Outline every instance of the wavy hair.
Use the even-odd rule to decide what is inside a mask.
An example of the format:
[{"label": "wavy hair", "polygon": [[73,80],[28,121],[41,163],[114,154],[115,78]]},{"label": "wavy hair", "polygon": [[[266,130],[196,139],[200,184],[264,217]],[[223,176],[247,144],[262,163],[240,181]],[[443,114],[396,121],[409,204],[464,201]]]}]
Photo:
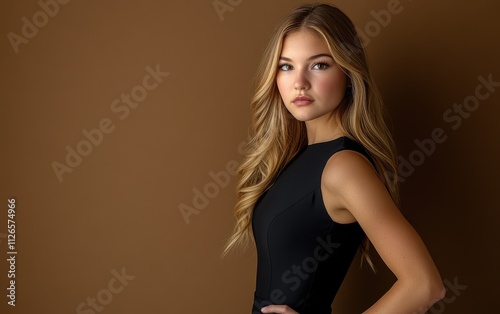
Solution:
[{"label": "wavy hair", "polygon": [[[277,87],[276,80],[279,59],[285,37],[290,33],[301,30],[310,30],[324,39],[336,63],[342,68],[351,84],[350,89],[338,107],[338,123],[347,136],[363,145],[368,151],[374,162],[377,173],[385,185],[395,203],[399,204],[396,151],[393,140],[384,120],[384,108],[380,95],[368,69],[366,55],[359,37],[351,20],[338,8],[326,4],[303,5],[290,13],[276,29],[265,51],[255,79],[255,92],[251,100],[252,118],[249,139],[245,148],[245,158],[239,168],[239,181],[237,187],[238,200],[235,206],[235,214],[236,225],[222,253],[222,257],[235,247],[245,246],[254,241],[251,221],[254,206],[259,198],[271,185],[279,173],[296,154],[307,145],[307,136],[304,122],[294,119],[285,107]],[[362,255],[374,270],[373,264],[368,253],[369,241],[366,237],[361,247]]]}]

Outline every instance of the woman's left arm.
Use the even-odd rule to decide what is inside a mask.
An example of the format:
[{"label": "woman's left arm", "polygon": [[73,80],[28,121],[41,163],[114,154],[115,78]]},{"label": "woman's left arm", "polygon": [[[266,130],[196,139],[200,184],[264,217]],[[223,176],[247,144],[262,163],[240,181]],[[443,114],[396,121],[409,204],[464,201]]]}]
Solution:
[{"label": "woman's left arm", "polygon": [[385,186],[368,160],[359,153],[346,150],[333,155],[328,162],[323,175],[323,183],[327,192],[337,200],[340,207],[348,210],[358,222],[382,259],[397,278],[395,284],[372,306],[364,314],[381,313],[387,314],[394,313],[424,313],[436,302],[443,298],[446,291],[438,271],[425,245],[415,230],[404,217],[393,201]]}]

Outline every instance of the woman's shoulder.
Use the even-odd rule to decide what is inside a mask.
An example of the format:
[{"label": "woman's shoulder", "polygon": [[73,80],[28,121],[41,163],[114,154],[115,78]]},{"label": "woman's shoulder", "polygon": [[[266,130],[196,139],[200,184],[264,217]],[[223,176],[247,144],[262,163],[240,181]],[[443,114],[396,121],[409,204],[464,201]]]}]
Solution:
[{"label": "woman's shoulder", "polygon": [[330,156],[323,171],[323,180],[325,185],[330,188],[334,188],[343,185],[348,182],[362,180],[371,180],[374,176],[378,177],[374,164],[368,152],[362,144],[348,137],[344,137],[338,151]]}]

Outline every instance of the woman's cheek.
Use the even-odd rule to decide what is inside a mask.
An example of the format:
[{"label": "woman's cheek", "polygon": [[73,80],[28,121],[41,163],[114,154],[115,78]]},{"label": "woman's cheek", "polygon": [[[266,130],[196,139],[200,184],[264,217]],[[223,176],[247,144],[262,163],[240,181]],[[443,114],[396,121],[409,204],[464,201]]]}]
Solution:
[{"label": "woman's cheek", "polygon": [[342,99],[345,93],[346,83],[345,79],[341,77],[324,77],[316,82],[316,88],[318,95],[320,95],[324,98],[334,98],[340,100]]},{"label": "woman's cheek", "polygon": [[284,102],[286,100],[287,96],[285,90],[284,82],[284,78],[280,75],[278,75],[278,77],[276,79],[276,84],[279,92]]}]

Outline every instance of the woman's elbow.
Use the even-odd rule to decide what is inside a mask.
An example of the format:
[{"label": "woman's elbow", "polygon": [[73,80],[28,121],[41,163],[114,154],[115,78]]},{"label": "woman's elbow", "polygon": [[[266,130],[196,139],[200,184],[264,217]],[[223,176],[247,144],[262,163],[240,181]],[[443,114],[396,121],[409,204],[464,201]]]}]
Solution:
[{"label": "woman's elbow", "polygon": [[441,279],[437,275],[436,277],[423,275],[419,277],[413,277],[414,280],[406,281],[408,291],[411,291],[412,299],[414,306],[418,306],[419,310],[412,312],[413,313],[426,313],[434,304],[438,302],[445,297],[446,289]]},{"label": "woman's elbow", "polygon": [[446,289],[441,279],[440,278],[436,278],[430,282],[426,285],[426,291],[428,306],[429,308],[436,303],[445,297],[446,291]]}]

